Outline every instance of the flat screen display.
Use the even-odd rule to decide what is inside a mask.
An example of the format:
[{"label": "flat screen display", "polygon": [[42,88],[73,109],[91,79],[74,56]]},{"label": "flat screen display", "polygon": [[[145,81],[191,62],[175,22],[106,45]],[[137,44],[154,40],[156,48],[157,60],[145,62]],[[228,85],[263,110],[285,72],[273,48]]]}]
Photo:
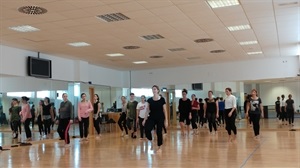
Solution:
[{"label": "flat screen display", "polygon": [[52,76],[52,69],[51,60],[44,59],[32,57],[30,55],[28,58],[27,64],[28,62],[28,75],[30,76],[42,78],[51,78]]}]

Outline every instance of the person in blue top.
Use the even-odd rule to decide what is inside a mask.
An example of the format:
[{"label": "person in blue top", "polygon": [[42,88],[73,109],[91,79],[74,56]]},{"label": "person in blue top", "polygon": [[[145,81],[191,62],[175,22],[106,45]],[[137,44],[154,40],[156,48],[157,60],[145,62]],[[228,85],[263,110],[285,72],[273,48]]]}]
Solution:
[{"label": "person in blue top", "polygon": [[219,116],[218,120],[220,124],[222,124],[223,127],[224,125],[225,118],[224,115],[225,107],[225,103],[223,99],[223,97],[220,97],[218,102],[219,110]]}]

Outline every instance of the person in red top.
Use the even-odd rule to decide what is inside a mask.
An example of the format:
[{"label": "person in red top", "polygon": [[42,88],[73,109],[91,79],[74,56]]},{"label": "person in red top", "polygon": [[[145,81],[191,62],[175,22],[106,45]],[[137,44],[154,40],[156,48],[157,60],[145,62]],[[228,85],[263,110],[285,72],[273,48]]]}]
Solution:
[{"label": "person in red top", "polygon": [[191,104],[192,108],[192,122],[193,134],[198,134],[197,129],[197,122],[198,114],[198,110],[200,110],[200,107],[198,101],[197,102],[195,94],[192,94],[191,98],[192,98]]},{"label": "person in red top", "polygon": [[23,96],[22,98],[21,96],[22,104],[22,108],[20,112],[21,118],[22,116],[21,122],[24,123],[24,127],[26,135],[27,141],[31,141],[32,134],[31,133],[30,127],[29,127],[31,120],[32,117],[29,104],[28,105],[29,98],[25,96]]},{"label": "person in red top", "polygon": [[[94,111],[93,110],[93,107],[91,103],[91,102],[86,100],[86,95],[87,94],[83,93],[81,95],[81,101],[78,105],[78,116],[79,124],[80,136],[82,140],[80,141],[88,141],[87,137],[88,135],[89,122],[89,118],[90,112]],[[84,135],[84,139],[83,137]]]}]

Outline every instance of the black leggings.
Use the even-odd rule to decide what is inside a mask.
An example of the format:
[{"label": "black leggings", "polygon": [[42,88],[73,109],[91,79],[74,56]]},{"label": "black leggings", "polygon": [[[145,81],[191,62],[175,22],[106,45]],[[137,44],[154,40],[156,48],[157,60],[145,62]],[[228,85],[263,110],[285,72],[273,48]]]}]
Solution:
[{"label": "black leggings", "polygon": [[118,121],[118,124],[122,132],[124,131],[125,128],[126,136],[128,134],[128,130],[126,124],[126,113],[124,112],[123,111],[120,115],[120,117]]},{"label": "black leggings", "polygon": [[95,118],[97,119],[93,118],[94,124],[94,128],[96,129],[98,136],[100,133],[100,124],[99,126],[100,122],[100,117]]},{"label": "black leggings", "polygon": [[193,129],[197,129],[197,124],[196,124],[198,116],[197,111],[196,110],[192,110],[192,127]]},{"label": "black leggings", "polygon": [[88,135],[89,121],[89,117],[85,118],[81,118],[81,121],[79,121],[79,127],[80,133],[80,137],[83,138],[83,135],[86,139]]},{"label": "black leggings", "polygon": [[294,122],[294,110],[292,109],[287,109],[287,113],[289,121],[289,124],[293,124]]},{"label": "black leggings", "polygon": [[163,144],[163,138],[162,131],[164,123],[164,119],[162,118],[157,119],[149,117],[146,122],[145,125],[145,132],[147,139],[151,141],[152,140],[152,136],[151,131],[152,131],[154,127],[156,127],[157,141],[157,145],[160,146]]},{"label": "black leggings", "polygon": [[39,115],[37,119],[37,122],[39,130],[40,135],[42,135],[43,131],[44,131],[43,126],[43,124],[41,120],[41,115]]},{"label": "black leggings", "polygon": [[206,124],[206,118],[204,118],[204,111],[201,111],[200,109],[199,116],[199,125],[200,123],[202,127],[205,122]]},{"label": "black leggings", "polygon": [[43,120],[44,126],[44,131],[45,135],[50,134],[50,133],[51,119],[45,119]]},{"label": "black leggings", "polygon": [[209,131],[212,132],[212,126],[216,132],[217,131],[216,122],[216,116],[215,112],[207,112],[206,116],[208,120],[209,126]]},{"label": "black leggings", "polygon": [[30,127],[29,127],[31,120],[31,118],[27,118],[24,123],[24,127],[26,135],[27,138],[31,138],[32,137]]},{"label": "black leggings", "polygon": [[144,118],[139,117],[139,122],[140,134],[140,138],[144,138],[145,127],[144,127],[142,123],[144,119]]},{"label": "black leggings", "polygon": [[219,110],[219,116],[218,120],[220,124],[222,123],[223,125],[225,120],[224,115],[224,110]]},{"label": "black leggings", "polygon": [[261,114],[254,114],[250,113],[249,116],[250,114],[250,118],[253,123],[253,128],[255,136],[259,135],[260,127],[260,118]]},{"label": "black leggings", "polygon": [[281,119],[282,121],[286,120],[287,122],[288,118],[288,115],[286,111],[285,112],[285,107],[283,107],[285,106],[281,107]]},{"label": "black leggings", "polygon": [[137,130],[136,120],[135,119],[127,118],[126,123],[128,129],[131,130],[132,130],[132,124],[133,126],[134,132],[138,131]]},{"label": "black leggings", "polygon": [[68,144],[70,143],[69,130],[71,124],[70,122],[70,118],[65,118],[67,119],[59,119],[59,124],[57,129],[57,133],[58,132],[61,139],[65,140],[65,143]]},{"label": "black leggings", "polygon": [[237,130],[235,125],[236,111],[233,112],[230,118],[228,115],[232,109],[225,109],[225,115],[226,129],[228,133],[228,135],[231,135],[231,132],[232,130],[235,135],[237,134]]}]

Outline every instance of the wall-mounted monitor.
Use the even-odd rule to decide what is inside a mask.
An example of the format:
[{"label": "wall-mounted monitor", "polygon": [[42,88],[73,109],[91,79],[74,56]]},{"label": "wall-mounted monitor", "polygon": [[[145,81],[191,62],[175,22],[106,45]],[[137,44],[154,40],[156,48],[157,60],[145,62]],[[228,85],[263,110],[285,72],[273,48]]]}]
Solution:
[{"label": "wall-mounted monitor", "polygon": [[27,63],[27,68],[29,77],[30,76],[42,78],[51,78],[52,76],[52,69],[51,60],[44,59],[28,56]]},{"label": "wall-mounted monitor", "polygon": [[193,83],[192,85],[192,89],[195,90],[203,90],[203,83]]}]

